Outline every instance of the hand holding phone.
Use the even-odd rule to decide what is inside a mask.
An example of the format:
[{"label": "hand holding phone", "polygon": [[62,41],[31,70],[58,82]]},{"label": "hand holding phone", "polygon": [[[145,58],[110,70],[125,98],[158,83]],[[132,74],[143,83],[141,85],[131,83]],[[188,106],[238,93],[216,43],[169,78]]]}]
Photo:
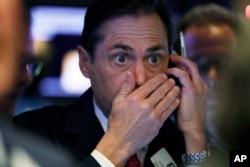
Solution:
[{"label": "hand holding phone", "polygon": [[[183,34],[180,30],[179,37],[179,47],[180,55],[184,57],[188,57],[186,55],[186,50],[184,38]],[[169,76],[169,77],[174,79],[176,83],[176,85],[178,85],[181,89],[181,84],[179,80],[179,79],[174,76]],[[177,66],[173,63],[169,61],[168,67],[174,67]]]}]

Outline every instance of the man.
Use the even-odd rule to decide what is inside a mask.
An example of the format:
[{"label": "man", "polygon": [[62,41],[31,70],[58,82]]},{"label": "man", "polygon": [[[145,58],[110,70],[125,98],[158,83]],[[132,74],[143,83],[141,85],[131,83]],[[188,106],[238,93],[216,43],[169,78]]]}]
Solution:
[{"label": "man", "polygon": [[192,60],[197,63],[200,72],[203,78],[211,88],[219,78],[220,71],[226,63],[224,63],[229,57],[235,53],[235,49],[237,42],[237,36],[240,30],[240,26],[239,17],[234,13],[221,6],[214,4],[208,4],[201,6],[197,6],[192,9],[187,13],[186,13],[180,21],[179,28],[180,31],[183,31],[185,39],[186,48],[187,56]]},{"label": "man", "polygon": [[20,131],[11,127],[9,122],[15,109],[16,101],[24,88],[32,81],[32,74],[29,67],[27,68],[30,64],[33,58],[30,53],[31,49],[29,48],[30,44],[29,37],[29,18],[22,6],[23,5],[21,0],[5,0],[0,2],[0,79],[1,77],[0,86],[0,167],[26,167],[30,166],[34,167],[43,166],[63,166],[65,167],[72,166],[76,163],[62,149],[56,148],[51,144],[25,131]]},{"label": "man", "polygon": [[[202,80],[193,62],[180,56],[169,56],[169,50],[171,43],[171,29],[170,18],[164,1],[126,0],[117,1],[111,0],[99,0],[88,8],[85,18],[84,29],[82,35],[82,46],[78,46],[80,69],[84,76],[90,78],[92,88],[88,90],[74,103],[66,106],[51,106],[21,114],[13,119],[15,124],[32,130],[48,138],[55,143],[59,143],[67,147],[77,159],[87,166],[124,166],[130,162],[130,157],[136,154],[143,166],[154,166],[155,162],[150,160],[152,156],[156,157],[163,152],[164,161],[169,154],[173,159],[169,158],[165,165],[182,164],[182,153],[184,165],[197,165],[203,162],[207,156],[206,149],[205,109],[206,105],[207,87]],[[178,107],[177,120],[178,127],[167,117]],[[172,75],[178,78],[182,85],[181,90],[168,75]],[[175,63],[179,68],[167,69],[168,61]],[[204,158],[192,159],[195,155],[200,155]],[[190,158],[195,161],[189,161]]]},{"label": "man", "polygon": [[[225,154],[219,154],[210,159],[206,166],[210,167],[213,166],[229,166],[238,163],[234,158],[238,156],[232,156],[232,150],[239,152],[246,150],[250,150],[249,139],[250,117],[249,112],[250,108],[249,102],[250,92],[250,88],[249,86],[250,82],[249,78],[250,68],[250,58],[249,60],[250,50],[249,46],[250,40],[250,23],[244,15],[242,15],[242,19],[243,23],[242,25],[241,34],[238,39],[237,52],[237,56],[232,57],[229,61],[226,71],[224,75],[225,86],[221,89],[219,91],[220,98],[218,100],[220,101],[219,106],[219,110],[218,114],[215,119],[217,129],[220,136],[226,144],[225,150]],[[249,160],[245,160],[240,163],[244,166],[249,166]],[[248,157],[249,153],[245,152]]]},{"label": "man", "polygon": [[[11,0],[11,2],[5,1],[1,3],[1,20],[0,35],[1,39],[0,48],[0,77],[1,75],[0,90],[1,94],[0,99],[0,112],[13,113],[15,108],[18,97],[24,88],[32,82],[32,74],[28,71],[27,66],[30,62],[33,57],[30,56],[31,51],[29,46],[28,39],[28,24],[28,20],[27,16],[22,16],[26,19],[19,19],[18,15],[23,12],[18,2]],[[28,42],[22,42],[26,40]]]},{"label": "man", "polygon": [[235,54],[237,42],[238,37],[240,28],[240,22],[238,16],[234,13],[223,7],[215,4],[208,4],[201,6],[197,6],[192,9],[184,15],[179,24],[179,30],[183,32],[186,46],[187,57],[196,63],[198,67],[200,73],[203,79],[209,87],[209,98],[207,106],[207,126],[210,133],[212,142],[219,142],[214,127],[214,116],[216,118],[217,90],[223,82],[223,77],[222,72],[225,68],[230,57]]}]

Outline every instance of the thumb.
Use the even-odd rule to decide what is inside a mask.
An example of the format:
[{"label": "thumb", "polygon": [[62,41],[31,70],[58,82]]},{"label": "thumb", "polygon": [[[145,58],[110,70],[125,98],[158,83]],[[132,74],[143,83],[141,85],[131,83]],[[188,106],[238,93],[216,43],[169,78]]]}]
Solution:
[{"label": "thumb", "polygon": [[120,99],[124,99],[125,98],[134,90],[135,86],[135,81],[133,76],[131,72],[129,70],[126,74],[126,77],[117,96],[118,102]]}]

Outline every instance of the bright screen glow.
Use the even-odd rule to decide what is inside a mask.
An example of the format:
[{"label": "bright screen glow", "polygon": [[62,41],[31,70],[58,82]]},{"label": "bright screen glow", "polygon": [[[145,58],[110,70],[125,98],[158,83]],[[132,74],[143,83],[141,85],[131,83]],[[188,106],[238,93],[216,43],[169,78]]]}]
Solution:
[{"label": "bright screen glow", "polygon": [[[76,51],[77,45],[81,44],[80,43],[80,37],[83,27],[86,8],[80,7],[72,7],[36,6],[31,8],[31,15],[32,19],[31,34],[34,41],[34,46],[38,56],[40,55],[45,56],[41,58],[47,60],[47,66],[45,66],[47,72],[44,76],[39,83],[38,87],[39,95],[47,97],[71,97],[78,96],[91,86],[89,80],[81,74],[78,63],[78,55]],[[43,54],[48,53],[50,54]]]}]

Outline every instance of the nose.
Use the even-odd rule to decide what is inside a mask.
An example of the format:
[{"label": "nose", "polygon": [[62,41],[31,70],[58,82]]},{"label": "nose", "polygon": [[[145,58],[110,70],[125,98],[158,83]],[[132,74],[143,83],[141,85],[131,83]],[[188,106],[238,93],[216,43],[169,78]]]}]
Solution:
[{"label": "nose", "polygon": [[136,83],[137,86],[141,86],[142,84],[146,82],[147,78],[147,74],[146,69],[143,63],[144,62],[138,61],[133,68],[133,72],[135,77]]},{"label": "nose", "polygon": [[208,78],[215,80],[217,80],[219,78],[218,73],[218,71],[215,66],[212,65],[209,69],[208,72]]},{"label": "nose", "polygon": [[207,72],[206,82],[209,88],[212,89],[216,88],[218,86],[220,78],[219,77],[219,73],[217,69],[213,66],[211,66],[209,70]]}]

